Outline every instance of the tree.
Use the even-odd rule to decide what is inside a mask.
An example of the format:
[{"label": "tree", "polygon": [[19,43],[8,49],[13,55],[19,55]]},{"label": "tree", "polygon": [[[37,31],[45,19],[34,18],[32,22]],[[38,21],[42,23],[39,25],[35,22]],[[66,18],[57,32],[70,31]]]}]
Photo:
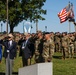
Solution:
[{"label": "tree", "polygon": [[[46,19],[42,17],[41,14],[46,14],[46,10],[43,10],[42,7],[43,7],[45,2],[47,1],[45,0],[8,0],[8,21],[10,29],[10,32],[13,33],[14,26],[15,28],[20,22],[24,20],[28,20],[28,18],[31,22],[34,21],[35,22],[37,20],[44,20]],[[0,0],[0,21],[6,22],[6,0]]]}]

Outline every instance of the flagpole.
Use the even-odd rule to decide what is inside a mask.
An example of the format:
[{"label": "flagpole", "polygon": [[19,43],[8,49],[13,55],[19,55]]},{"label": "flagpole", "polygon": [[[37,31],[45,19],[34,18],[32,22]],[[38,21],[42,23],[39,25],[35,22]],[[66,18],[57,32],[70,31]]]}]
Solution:
[{"label": "flagpole", "polygon": [[74,25],[75,27],[75,33],[76,31],[76,25]]},{"label": "flagpole", "polygon": [[76,23],[74,21],[74,25],[75,31],[76,33]]},{"label": "flagpole", "polygon": [[24,33],[24,21],[23,23],[23,35]]},{"label": "flagpole", "polygon": [[[71,23],[69,22],[69,34],[71,32]],[[69,21],[69,20],[68,20]]]}]

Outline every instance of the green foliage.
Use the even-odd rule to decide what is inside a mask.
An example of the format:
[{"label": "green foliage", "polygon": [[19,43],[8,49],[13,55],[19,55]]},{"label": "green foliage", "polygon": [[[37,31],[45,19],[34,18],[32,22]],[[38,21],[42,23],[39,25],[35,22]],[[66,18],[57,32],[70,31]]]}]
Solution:
[{"label": "green foliage", "polygon": [[[30,19],[28,20],[32,21],[36,21],[36,19],[39,20],[37,19],[41,20],[45,20],[46,19],[41,16],[42,14],[46,14],[46,10],[43,10],[42,7],[43,7],[45,2],[47,1],[45,0],[8,0],[8,17],[9,21],[8,20],[10,28],[11,31],[9,32],[13,32],[13,28],[18,25],[21,21],[26,20]],[[7,0],[0,0],[0,21],[6,21],[6,13],[7,15],[6,11],[7,7],[6,9],[7,1],[6,3]]]}]

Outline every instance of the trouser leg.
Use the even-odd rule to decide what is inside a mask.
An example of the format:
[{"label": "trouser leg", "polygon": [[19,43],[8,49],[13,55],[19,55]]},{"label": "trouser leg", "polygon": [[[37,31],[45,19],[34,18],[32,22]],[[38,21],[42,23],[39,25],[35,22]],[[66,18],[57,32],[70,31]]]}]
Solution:
[{"label": "trouser leg", "polygon": [[10,75],[12,75],[13,65],[13,61],[14,60],[10,59]]},{"label": "trouser leg", "polygon": [[65,51],[63,47],[62,52],[62,58],[65,59]]},{"label": "trouser leg", "polygon": [[22,59],[23,67],[27,65],[26,62],[26,60],[22,54]]},{"label": "trouser leg", "polygon": [[13,64],[13,60],[9,58],[9,54],[8,57],[6,59],[6,75],[12,75]]},{"label": "trouser leg", "polygon": [[9,62],[9,54],[8,57],[6,59],[6,75],[10,75],[10,71],[9,73],[10,68],[9,65],[10,67]]},{"label": "trouser leg", "polygon": [[27,59],[27,65],[31,65],[31,59],[29,59],[31,58]]}]

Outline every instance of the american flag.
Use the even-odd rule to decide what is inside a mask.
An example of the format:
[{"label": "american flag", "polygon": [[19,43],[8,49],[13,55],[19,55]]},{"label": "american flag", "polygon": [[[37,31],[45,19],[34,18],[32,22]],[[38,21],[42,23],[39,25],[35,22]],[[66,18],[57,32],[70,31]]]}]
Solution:
[{"label": "american flag", "polygon": [[58,17],[60,18],[60,23],[62,23],[66,21],[67,19],[67,12],[65,7],[64,9],[60,10],[62,11],[58,13]]},{"label": "american flag", "polygon": [[[58,16],[60,20],[60,23],[62,23],[69,19],[69,17],[74,17],[74,14],[72,14],[73,11],[72,11],[72,7],[70,3],[68,4],[68,6],[67,6],[61,10],[61,11],[58,13]],[[72,14],[72,15],[71,14]]]}]

